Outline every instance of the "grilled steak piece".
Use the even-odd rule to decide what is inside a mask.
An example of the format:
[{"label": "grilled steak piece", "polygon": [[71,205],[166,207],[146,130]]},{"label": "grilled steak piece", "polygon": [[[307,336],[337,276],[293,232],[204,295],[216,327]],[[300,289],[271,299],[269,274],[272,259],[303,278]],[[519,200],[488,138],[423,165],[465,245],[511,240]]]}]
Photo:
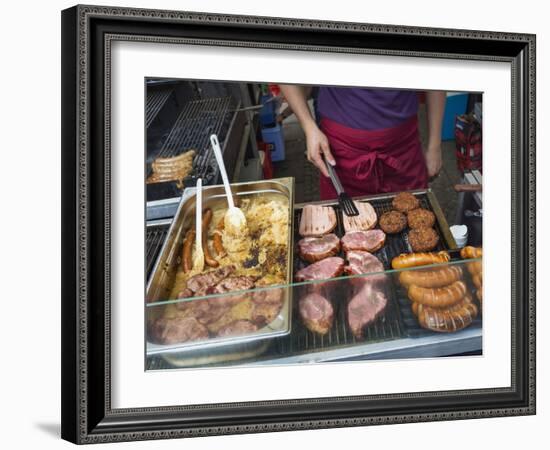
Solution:
[{"label": "grilled steak piece", "polygon": [[194,295],[197,296],[205,295],[209,288],[212,288],[225,278],[235,271],[235,267],[231,265],[230,266],[226,266],[190,277],[187,281],[187,288],[193,291]]},{"label": "grilled steak piece", "polygon": [[374,275],[349,279],[349,282],[356,287],[360,287],[365,283],[373,283],[381,285],[386,281],[386,275],[383,273],[384,267],[381,261],[375,256],[370,253],[363,251],[351,251],[347,253],[348,265],[344,269],[347,274],[352,275],[356,275],[372,273],[377,273]]},{"label": "grilled steak piece", "polygon": [[385,233],[379,229],[373,229],[375,230],[361,231],[352,231],[345,234],[341,241],[342,247],[346,252],[359,250],[373,253],[375,252],[384,246],[386,237]]},{"label": "grilled steak piece", "polygon": [[301,282],[301,281],[318,280],[336,277],[343,273],[345,261],[339,257],[330,257],[312,264],[298,271],[295,276],[296,281]]},{"label": "grilled steak piece", "polygon": [[301,298],[299,302],[299,310],[300,316],[306,328],[315,333],[322,335],[327,334],[333,325],[334,317],[334,310],[330,301],[318,293],[312,292]]},{"label": "grilled steak piece", "polygon": [[149,334],[151,341],[161,344],[173,344],[209,338],[209,333],[205,326],[201,324],[193,317],[178,317],[172,318],[160,317],[149,324]]},{"label": "grilled steak piece", "polygon": [[336,214],[334,210],[331,206],[311,205],[306,205],[302,211],[299,228],[299,233],[302,237],[321,236],[331,232],[336,228],[337,222]]},{"label": "grilled steak piece", "polygon": [[218,331],[217,336],[221,337],[234,336],[239,336],[255,332],[258,329],[256,325],[251,322],[247,320],[238,320],[228,324],[224,326]]},{"label": "grilled steak piece", "polygon": [[284,298],[283,297],[283,291],[280,287],[271,289],[255,292],[252,299],[253,305],[251,313],[251,321],[259,326],[270,324],[279,314],[283,305]]},{"label": "grilled steak piece", "polygon": [[331,233],[320,237],[308,237],[301,239],[298,243],[298,248],[301,258],[309,262],[315,262],[337,254],[340,250],[340,240],[336,235]]},{"label": "grilled steak piece", "polygon": [[375,283],[365,282],[356,292],[348,304],[347,311],[349,326],[354,336],[359,339],[363,338],[364,328],[368,325],[375,321],[378,316],[385,310],[387,303],[387,299],[383,292],[375,288]]},{"label": "grilled steak piece", "polygon": [[255,278],[248,276],[235,276],[233,277],[228,277],[219,282],[219,283],[208,291],[210,294],[223,293],[235,291],[241,291],[250,289],[254,287]]}]

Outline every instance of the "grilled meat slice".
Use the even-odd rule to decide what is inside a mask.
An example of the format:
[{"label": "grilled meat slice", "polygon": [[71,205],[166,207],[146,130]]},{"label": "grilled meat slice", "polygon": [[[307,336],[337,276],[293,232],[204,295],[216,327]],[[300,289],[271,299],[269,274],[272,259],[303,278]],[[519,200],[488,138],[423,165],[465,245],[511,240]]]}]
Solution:
[{"label": "grilled meat slice", "polygon": [[283,305],[284,298],[283,297],[283,289],[279,288],[273,288],[271,289],[255,292],[252,299],[253,305],[251,313],[251,321],[259,325],[269,325],[279,314]]},{"label": "grilled meat slice", "polygon": [[336,214],[334,210],[331,206],[311,205],[306,205],[302,211],[299,228],[299,232],[302,237],[321,236],[331,232],[336,228],[337,222]]},{"label": "grilled meat slice", "polygon": [[228,324],[224,326],[218,331],[217,336],[221,337],[236,336],[240,336],[252,333],[258,330],[257,326],[253,323],[247,320],[238,320]]},{"label": "grilled meat slice", "polygon": [[352,231],[345,234],[341,241],[342,247],[346,252],[359,250],[373,253],[375,252],[384,246],[386,237],[385,233],[379,229],[373,229],[375,230],[361,231]]},{"label": "grilled meat slice", "polygon": [[308,237],[301,239],[298,243],[298,248],[301,258],[309,262],[315,262],[337,254],[340,250],[340,240],[335,234],[331,233],[320,237]]},{"label": "grilled meat slice", "polygon": [[375,321],[378,316],[385,310],[387,303],[387,299],[383,292],[375,287],[376,283],[366,281],[358,290],[349,302],[347,307],[348,321],[349,326],[354,336],[358,339],[363,338],[364,332],[364,328]]},{"label": "grilled meat slice", "polygon": [[301,281],[318,280],[332,278],[339,276],[343,272],[345,263],[343,259],[339,257],[330,257],[312,264],[298,271],[295,276],[296,281],[301,282]]},{"label": "grilled meat slice", "polygon": [[354,201],[354,205],[355,204],[359,212],[359,216],[351,216],[343,215],[343,222],[344,228],[346,232],[353,231],[365,231],[374,228],[378,220],[376,212],[370,203],[366,202]]},{"label": "grilled meat slice", "polygon": [[334,310],[331,303],[328,299],[316,292],[311,292],[299,300],[299,312],[301,319],[306,327],[313,332],[322,335],[327,334],[333,325],[334,317]]},{"label": "grilled meat slice", "polygon": [[180,343],[209,338],[209,333],[205,326],[198,322],[195,317],[178,317],[172,318],[160,317],[149,324],[149,334],[151,341],[166,345]]},{"label": "grilled meat slice", "polygon": [[221,281],[235,271],[235,266],[229,265],[231,266],[225,266],[190,277],[187,281],[187,288],[193,291],[194,295],[197,296],[206,295],[207,291],[217,285]]}]

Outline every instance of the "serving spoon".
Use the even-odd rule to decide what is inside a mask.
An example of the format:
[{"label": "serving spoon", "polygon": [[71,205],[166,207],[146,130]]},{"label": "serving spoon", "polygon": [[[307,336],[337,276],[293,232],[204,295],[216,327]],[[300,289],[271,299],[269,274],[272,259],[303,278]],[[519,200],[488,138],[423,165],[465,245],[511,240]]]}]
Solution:
[{"label": "serving spoon", "polygon": [[196,230],[195,234],[196,238],[195,249],[195,253],[193,263],[193,270],[197,272],[202,272],[204,268],[205,261],[204,260],[204,252],[202,246],[202,179],[198,177],[196,187],[196,215],[195,224]]},{"label": "serving spoon", "polygon": [[234,205],[233,197],[230,186],[217,135],[214,134],[209,137],[212,145],[216,160],[220,170],[226,194],[228,204],[228,208],[224,216],[224,222],[225,230],[231,235],[236,236],[241,235],[246,226],[246,219],[242,210]]}]

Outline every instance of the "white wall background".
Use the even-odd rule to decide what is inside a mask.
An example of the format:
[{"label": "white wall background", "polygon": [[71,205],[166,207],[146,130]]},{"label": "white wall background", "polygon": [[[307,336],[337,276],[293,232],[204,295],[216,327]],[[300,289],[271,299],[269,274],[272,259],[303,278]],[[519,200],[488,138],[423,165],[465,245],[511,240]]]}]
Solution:
[{"label": "white wall background", "polygon": [[[73,5],[71,1],[54,0],[47,2],[11,2],[2,8],[1,45],[0,123],[2,164],[1,188],[2,210],[1,251],[2,297],[0,395],[1,426],[0,439],[3,448],[67,448],[71,445],[59,439],[60,405],[60,49],[60,10]],[[550,37],[544,3],[531,0],[519,2],[503,1],[493,4],[469,0],[453,2],[432,1],[356,2],[345,0],[324,4],[291,0],[264,2],[249,0],[211,0],[207,3],[200,0],[135,0],[98,2],[99,4],[169,9],[381,23],[537,33],[538,84],[537,103],[538,131],[538,173],[543,175],[550,162],[548,155],[550,144],[548,132],[550,97],[548,93]],[[538,416],[299,432],[119,444],[119,448],[212,448],[284,448],[354,446],[419,449],[454,449],[491,447],[498,448],[528,447],[545,438],[544,425],[549,421],[548,352],[545,344],[550,338],[549,328],[540,326],[538,332]],[[538,279],[550,270],[545,255],[550,249],[540,236],[538,244]],[[548,217],[542,201],[538,201],[538,230],[543,234]],[[550,309],[539,289],[538,318],[548,317]],[[538,198],[549,188],[548,180],[539,175]]]}]

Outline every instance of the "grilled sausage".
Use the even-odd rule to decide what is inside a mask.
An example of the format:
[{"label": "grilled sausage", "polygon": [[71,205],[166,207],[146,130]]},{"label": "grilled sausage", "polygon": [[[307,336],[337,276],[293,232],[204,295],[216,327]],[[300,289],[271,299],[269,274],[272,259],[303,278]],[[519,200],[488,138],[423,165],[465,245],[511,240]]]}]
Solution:
[{"label": "grilled sausage", "polygon": [[186,234],[183,245],[182,258],[182,263],[184,272],[189,272],[192,268],[192,246],[195,239],[195,230],[189,229]]},{"label": "grilled sausage", "polygon": [[479,289],[480,287],[481,289],[482,281],[482,272],[475,274],[472,276],[472,280],[475,287]]},{"label": "grilled sausage", "polygon": [[460,254],[463,259],[469,259],[478,258],[482,257],[482,248],[480,247],[466,246],[465,247],[461,249]]},{"label": "grilled sausage", "polygon": [[480,304],[482,304],[482,288],[480,288],[476,290],[476,296]]},{"label": "grilled sausage", "polygon": [[424,328],[439,332],[454,332],[463,329],[470,325],[477,315],[478,309],[468,294],[460,302],[448,308],[441,309],[429,307],[421,304],[417,304],[416,310],[417,317],[420,325]]},{"label": "grilled sausage", "polygon": [[222,233],[224,229],[224,217],[222,217],[219,222],[215,230],[214,231],[213,242],[214,248],[218,256],[221,257],[225,256],[226,252],[223,246],[222,237]]},{"label": "grilled sausage", "polygon": [[481,273],[482,271],[482,261],[475,261],[467,263],[466,262],[466,266],[471,275],[474,276]]},{"label": "grilled sausage", "polygon": [[208,208],[203,212],[202,223],[202,245],[204,256],[205,262],[208,266],[213,267],[218,267],[219,263],[211,254],[207,242],[207,236],[209,225],[211,221],[212,217],[212,210]]},{"label": "grilled sausage", "polygon": [[413,285],[426,288],[437,288],[446,286],[458,280],[462,277],[462,271],[461,267],[454,265],[426,270],[408,270],[399,273],[399,282],[406,287]]},{"label": "grilled sausage", "polygon": [[408,295],[411,300],[418,304],[435,308],[446,308],[456,304],[464,297],[467,291],[464,282],[460,281],[456,281],[448,286],[437,288],[427,288],[411,285],[408,290]]},{"label": "grilled sausage", "polygon": [[427,253],[427,252],[404,254],[400,255],[392,259],[392,265],[393,269],[401,269],[425,265],[446,263],[451,259],[448,253],[444,251]]}]

